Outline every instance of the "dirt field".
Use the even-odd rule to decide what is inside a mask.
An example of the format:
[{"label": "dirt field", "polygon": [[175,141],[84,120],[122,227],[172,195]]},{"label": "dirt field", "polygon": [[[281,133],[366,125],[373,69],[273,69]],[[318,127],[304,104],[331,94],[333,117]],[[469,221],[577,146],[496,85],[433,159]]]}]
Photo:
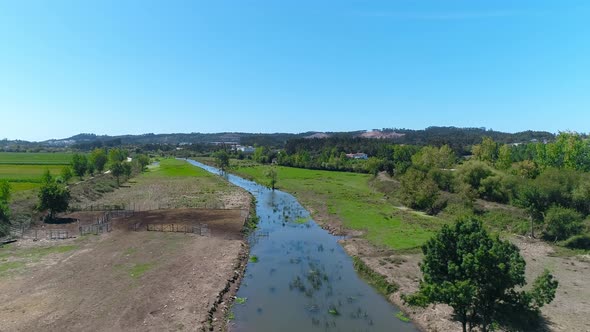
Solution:
[{"label": "dirt field", "polygon": [[[35,241],[30,237],[0,248],[0,331],[195,331],[213,326],[216,331],[225,327],[225,312],[239,282],[248,251],[241,232],[245,215],[250,205],[250,196],[239,188],[231,186],[219,178],[202,174],[198,177],[157,177],[148,175],[140,175],[135,182],[101,196],[99,204],[119,204],[122,200],[135,202],[137,207],[143,210],[166,204],[179,209],[142,211],[126,219],[113,219],[113,231],[97,235],[78,236],[78,226],[94,223],[103,212],[78,212],[63,216],[80,220],[70,224],[39,224],[38,229],[68,229],[76,238],[52,241],[45,238]],[[155,232],[141,228],[137,231],[129,230],[129,225],[135,223],[192,225],[206,223],[209,230],[209,237],[195,234]],[[234,207],[229,210],[189,209],[196,206]],[[79,203],[97,204],[84,195],[76,197]]]},{"label": "dirt field", "polygon": [[[126,219],[115,219],[113,232],[97,236],[92,235],[61,241],[20,241],[0,251],[3,263],[25,263],[20,267],[0,274],[0,331],[54,330],[59,331],[160,331],[197,330],[206,325],[208,311],[227,282],[240,268],[239,255],[246,250],[241,233],[241,210],[211,211],[183,209],[185,210],[143,212]],[[152,223],[178,222],[206,221],[211,229],[211,237],[190,234],[140,231],[128,231],[126,225],[139,220]],[[77,213],[78,217],[91,219],[93,213]]]}]

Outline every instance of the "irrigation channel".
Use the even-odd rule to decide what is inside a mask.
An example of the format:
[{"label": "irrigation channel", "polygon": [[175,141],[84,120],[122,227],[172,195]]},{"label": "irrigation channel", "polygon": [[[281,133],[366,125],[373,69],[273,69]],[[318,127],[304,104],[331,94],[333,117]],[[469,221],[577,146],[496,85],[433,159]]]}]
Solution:
[{"label": "irrigation channel", "polygon": [[418,331],[412,324],[401,321],[395,315],[400,311],[360,278],[354,269],[352,260],[337,242],[341,237],[334,236],[320,227],[312,220],[308,211],[290,194],[277,190],[273,191],[256,183],[231,174],[223,174],[217,169],[192,160],[187,160],[193,165],[226,177],[228,181],[252,193],[257,200],[256,211],[260,220],[257,228],[250,236],[251,258],[237,295],[240,299],[233,306],[234,319],[230,327],[232,331],[280,332],[301,331]]}]

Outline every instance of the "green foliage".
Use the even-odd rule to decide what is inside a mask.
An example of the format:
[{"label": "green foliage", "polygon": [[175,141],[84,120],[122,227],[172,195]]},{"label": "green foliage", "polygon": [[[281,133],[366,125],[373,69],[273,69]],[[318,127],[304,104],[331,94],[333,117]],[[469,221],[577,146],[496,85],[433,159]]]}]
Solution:
[{"label": "green foliage", "polygon": [[515,290],[525,286],[525,261],[520,255],[517,247],[509,242],[490,237],[483,228],[480,221],[473,219],[460,219],[452,226],[443,226],[441,230],[422,247],[425,257],[420,267],[424,276],[418,292],[404,298],[409,304],[424,306],[430,303],[444,303],[453,307],[456,316],[462,324],[464,332],[479,324],[485,332],[493,321],[501,319],[498,314],[506,306],[525,303],[528,309],[534,310],[551,301],[558,283],[547,273],[540,277],[530,293]]},{"label": "green foliage", "polygon": [[88,161],[85,155],[79,154],[74,154],[72,157],[71,167],[75,175],[81,178],[83,177],[87,170],[88,162]]},{"label": "green foliage", "polygon": [[531,291],[527,294],[531,299],[531,306],[533,310],[537,311],[546,304],[548,304],[552,302],[555,296],[555,292],[558,286],[558,282],[552,275],[549,271],[545,269],[543,273],[534,281]]},{"label": "green foliage", "polygon": [[574,236],[564,242],[563,245],[568,248],[573,249],[579,249],[590,250],[590,235],[588,234],[582,234],[584,235],[580,235]]},{"label": "green foliage", "polygon": [[501,146],[500,147],[498,151],[498,158],[495,165],[499,169],[505,170],[511,167],[512,163],[512,154],[510,146],[506,144],[505,144]]},{"label": "green foliage", "polygon": [[380,293],[386,296],[398,290],[399,286],[395,284],[389,282],[386,277],[374,271],[370,268],[357,256],[353,256],[353,265],[355,269],[361,276],[364,279],[371,285],[377,289]]},{"label": "green foliage", "polygon": [[267,170],[266,175],[268,179],[269,187],[273,190],[275,190],[276,185],[277,181],[277,171],[275,167],[271,167]]},{"label": "green foliage", "polygon": [[538,166],[534,161],[528,160],[524,160],[513,164],[511,172],[516,175],[526,179],[534,179],[540,174],[540,170]]},{"label": "green foliage", "polygon": [[429,213],[434,214],[440,210],[440,206],[437,206],[437,201],[440,195],[440,191],[436,183],[423,172],[419,170],[411,168],[400,178],[400,197],[403,203],[412,208],[426,211]]},{"label": "green foliage", "polygon": [[7,235],[9,232],[10,220],[9,222],[10,217],[10,213],[9,202],[11,195],[11,187],[7,180],[0,180],[0,237]]},{"label": "green foliage", "polygon": [[578,133],[562,132],[557,137],[555,142],[537,145],[537,153],[535,161],[543,167],[565,168],[565,169],[586,171],[590,170],[590,147],[587,141],[582,138]]},{"label": "green foliage", "polygon": [[94,165],[95,170],[100,173],[104,171],[107,161],[108,163],[108,158],[107,154],[105,150],[101,148],[95,148],[91,153],[89,158],[89,162]]},{"label": "green foliage", "polygon": [[473,190],[478,191],[480,187],[482,180],[492,175],[493,171],[490,166],[480,161],[468,161],[459,167],[457,173],[457,177],[459,181],[464,183],[470,186]]},{"label": "green foliage", "polygon": [[7,180],[1,179],[0,180],[0,201],[9,202],[11,197],[11,188],[10,184]]},{"label": "green foliage", "polygon": [[405,315],[402,311],[400,311],[396,313],[395,317],[399,319],[400,321],[405,322],[410,322],[411,320],[410,318]]},{"label": "green foliage", "polygon": [[139,167],[140,171],[144,171],[147,166],[150,162],[150,158],[147,155],[143,154],[138,154],[134,159],[137,164]]},{"label": "green foliage", "polygon": [[123,176],[124,174],[126,178],[129,178],[131,176],[132,172],[132,167],[130,163],[126,162],[122,163],[123,172]]},{"label": "green foliage", "polygon": [[122,162],[111,163],[111,173],[117,180],[117,186],[121,185],[120,184],[120,178],[126,171],[124,167]]},{"label": "green foliage", "polygon": [[118,148],[113,148],[108,151],[108,162],[112,165],[123,162],[126,158],[127,154],[126,151],[124,151]]},{"label": "green foliage", "polygon": [[222,171],[226,171],[226,170],[229,166],[229,154],[224,150],[219,150],[212,156],[214,156],[217,167]]},{"label": "green foliage", "polygon": [[550,207],[545,214],[545,236],[555,241],[564,240],[574,235],[578,235],[583,229],[582,220],[582,215],[575,210],[558,206]]},{"label": "green foliage", "polygon": [[443,147],[438,148],[431,146],[426,146],[422,148],[419,152],[415,154],[411,157],[412,163],[414,166],[422,170],[427,171],[434,168],[443,169],[451,168],[454,164],[456,160],[456,157],[454,153],[447,144],[442,146]]},{"label": "green foliage", "polygon": [[483,137],[482,143],[478,145],[473,146],[472,152],[475,159],[490,164],[494,164],[498,157],[499,150],[498,145],[492,138],[488,137]]},{"label": "green foliage", "polygon": [[62,184],[57,182],[47,171],[43,177],[41,187],[38,196],[38,203],[37,207],[39,211],[49,210],[49,218],[54,220],[55,213],[63,212],[67,210],[69,204],[70,194],[69,189]]},{"label": "green foliage", "polygon": [[64,166],[61,171],[61,177],[64,183],[68,183],[72,178],[73,176],[72,168],[69,166]]}]

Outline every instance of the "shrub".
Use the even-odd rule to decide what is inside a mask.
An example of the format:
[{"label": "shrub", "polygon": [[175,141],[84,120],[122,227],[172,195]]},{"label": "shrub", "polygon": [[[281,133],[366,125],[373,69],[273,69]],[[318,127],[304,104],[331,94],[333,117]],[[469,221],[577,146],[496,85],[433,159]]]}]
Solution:
[{"label": "shrub", "polygon": [[582,219],[582,215],[573,209],[564,208],[559,206],[553,206],[546,211],[545,218],[545,236],[556,241],[566,239],[571,236],[579,234],[583,230]]},{"label": "shrub", "polygon": [[579,249],[590,250],[590,235],[588,234],[582,234],[584,235],[580,235],[574,236],[570,238],[563,243],[564,246],[571,249]]}]

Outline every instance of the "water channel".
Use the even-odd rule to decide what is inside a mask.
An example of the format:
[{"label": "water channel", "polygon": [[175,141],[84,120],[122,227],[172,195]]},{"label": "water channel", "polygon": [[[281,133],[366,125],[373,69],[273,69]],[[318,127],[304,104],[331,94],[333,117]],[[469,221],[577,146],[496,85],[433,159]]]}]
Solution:
[{"label": "water channel", "polygon": [[[256,212],[260,220],[257,228],[249,237],[251,260],[248,264],[237,296],[247,300],[242,304],[236,303],[233,308],[234,318],[231,324],[231,331],[247,332],[356,331],[418,331],[413,325],[402,321],[394,316],[400,311],[359,277],[353,267],[352,260],[338,243],[339,237],[331,235],[312,220],[308,211],[290,194],[277,190],[273,191],[256,183],[231,174],[224,174],[228,181],[250,192],[257,199]],[[216,174],[222,174],[218,169],[189,159],[191,164]]]}]

